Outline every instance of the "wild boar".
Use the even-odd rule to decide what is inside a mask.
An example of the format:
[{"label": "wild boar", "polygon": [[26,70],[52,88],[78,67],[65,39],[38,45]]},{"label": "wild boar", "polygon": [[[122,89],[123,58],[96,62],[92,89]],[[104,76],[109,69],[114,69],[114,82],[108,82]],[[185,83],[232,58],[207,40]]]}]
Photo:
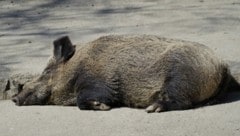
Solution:
[{"label": "wild boar", "polygon": [[11,100],[18,105],[77,105],[80,109],[93,110],[108,110],[115,107],[124,106],[138,108],[145,108],[147,112],[157,112],[175,110],[182,110],[192,108],[199,104],[214,103],[223,95],[230,80],[229,75],[230,75],[228,67],[223,61],[214,55],[214,52],[207,47],[199,43],[173,39],[164,38],[152,35],[112,35],[101,37],[91,42],[76,47],[67,36],[62,37],[54,41],[54,46],[53,55],[40,76],[34,80],[25,84],[16,96]]}]

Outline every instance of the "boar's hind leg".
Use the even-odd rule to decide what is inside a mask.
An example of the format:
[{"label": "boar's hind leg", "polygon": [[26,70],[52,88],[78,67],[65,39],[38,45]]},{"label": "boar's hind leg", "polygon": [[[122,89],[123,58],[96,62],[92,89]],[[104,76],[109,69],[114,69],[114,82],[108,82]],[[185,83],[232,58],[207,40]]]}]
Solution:
[{"label": "boar's hind leg", "polygon": [[118,103],[117,101],[118,99],[113,95],[117,93],[116,92],[110,88],[103,84],[96,84],[92,85],[89,85],[80,90],[77,98],[77,103],[78,107],[82,110],[110,110],[112,106],[114,106]]},{"label": "boar's hind leg", "polygon": [[159,100],[153,103],[153,104],[149,106],[144,110],[147,110],[145,111],[149,113],[156,112],[160,112],[174,110],[181,110],[188,109],[192,107],[192,104],[189,102],[182,102],[173,100],[161,101],[163,100]]},{"label": "boar's hind leg", "polygon": [[[150,113],[153,112],[159,112],[175,110],[182,110],[192,108],[192,103],[189,97],[185,94],[188,87],[183,85],[186,84],[184,85],[188,84],[180,80],[176,80],[172,79],[172,81],[166,84],[160,92],[164,92],[163,93],[158,95],[158,97],[154,103],[146,108],[146,112]],[[181,83],[179,82],[177,81],[181,81]]]}]

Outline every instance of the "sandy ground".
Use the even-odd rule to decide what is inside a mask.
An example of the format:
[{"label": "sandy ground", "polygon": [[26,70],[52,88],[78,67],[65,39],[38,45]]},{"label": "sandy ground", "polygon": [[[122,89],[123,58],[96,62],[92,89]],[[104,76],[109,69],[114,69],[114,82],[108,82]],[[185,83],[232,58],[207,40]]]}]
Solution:
[{"label": "sandy ground", "polygon": [[[233,74],[240,73],[240,61],[239,57],[240,51],[240,40],[239,36],[240,30],[240,2],[236,0],[145,0],[73,0],[69,1],[65,0],[20,0],[16,1],[2,0],[0,2],[0,79],[6,79],[10,74],[23,73],[40,73],[52,52],[52,41],[62,35],[69,35],[73,43],[86,42],[102,35],[111,34],[155,34],[167,37],[188,40],[202,43],[210,47],[222,58],[231,64],[231,69]],[[234,93],[231,98],[232,102],[219,105],[190,110],[168,112],[157,114],[147,114],[142,110],[125,108],[115,109],[105,112],[81,111],[76,107],[46,106],[38,106],[18,107],[8,100],[0,101],[0,135],[6,136],[19,135],[30,136],[34,135],[38,136],[69,136],[81,135],[96,136],[104,136],[108,135],[113,136],[159,136],[163,135],[186,136],[204,136],[209,135],[213,136],[240,135],[240,97],[240,93]]]}]

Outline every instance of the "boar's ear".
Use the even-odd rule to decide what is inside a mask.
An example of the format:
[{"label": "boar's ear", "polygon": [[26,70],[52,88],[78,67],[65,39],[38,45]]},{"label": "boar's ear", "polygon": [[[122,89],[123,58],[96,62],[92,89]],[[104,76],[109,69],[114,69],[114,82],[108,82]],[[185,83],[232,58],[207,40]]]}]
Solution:
[{"label": "boar's ear", "polygon": [[63,36],[65,37],[61,37],[53,42],[54,48],[54,56],[57,61],[57,62],[62,61],[64,62],[68,60],[74,55],[75,51],[75,45],[72,45],[72,44],[68,36]]}]

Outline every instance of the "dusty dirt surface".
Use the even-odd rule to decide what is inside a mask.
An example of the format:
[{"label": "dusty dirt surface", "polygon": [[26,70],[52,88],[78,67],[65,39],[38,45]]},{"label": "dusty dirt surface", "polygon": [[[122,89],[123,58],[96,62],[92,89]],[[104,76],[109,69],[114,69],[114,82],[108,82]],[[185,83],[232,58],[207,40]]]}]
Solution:
[{"label": "dusty dirt surface", "polygon": [[[236,0],[145,0],[70,0],[43,0],[39,1],[35,0],[0,0],[0,80],[4,80],[17,73],[25,74],[29,73],[34,74],[40,74],[52,53],[52,41],[61,36],[65,35],[69,35],[73,43],[87,42],[103,35],[116,34],[153,34],[171,38],[175,38],[203,43],[212,49],[223,59],[229,63],[232,72],[239,80],[240,70],[240,40],[239,36],[240,32],[240,2]],[[30,136],[34,135],[38,136],[52,136],[56,135],[61,136],[71,135],[106,136],[106,135],[119,136],[159,136],[163,135],[186,136],[224,136],[228,135],[235,136],[240,136],[240,93],[234,92],[229,98],[229,102],[224,104],[183,111],[175,111],[156,114],[147,114],[143,110],[126,108],[114,109],[110,111],[103,112],[97,111],[81,111],[76,107],[48,106],[33,106],[17,107],[9,100],[0,100],[0,129],[1,135],[7,136],[18,135]]]}]

